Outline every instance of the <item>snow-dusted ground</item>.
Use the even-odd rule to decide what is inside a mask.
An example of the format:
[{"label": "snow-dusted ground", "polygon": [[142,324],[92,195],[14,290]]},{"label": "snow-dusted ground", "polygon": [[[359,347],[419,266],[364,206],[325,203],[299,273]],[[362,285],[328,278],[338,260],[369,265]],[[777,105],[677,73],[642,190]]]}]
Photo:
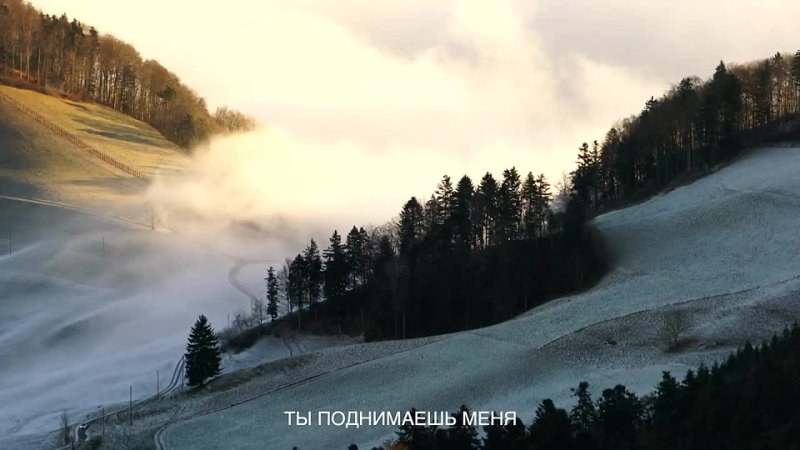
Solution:
[{"label": "snow-dusted ground", "polygon": [[[516,319],[487,328],[445,336],[411,349],[389,342],[354,346],[384,356],[347,365],[336,363],[348,355],[348,347],[318,351],[313,359],[323,370],[326,363],[333,367],[326,373],[220,411],[177,422],[160,432],[160,441],[169,449],[291,448],[296,445],[302,449],[345,448],[348,444],[375,445],[392,436],[392,428],[287,427],[284,411],[356,410],[404,410],[413,406],[425,410],[454,410],[464,402],[474,409],[516,410],[528,423],[539,401],[549,396],[565,407],[571,405],[570,388],[587,379],[596,391],[621,382],[641,394],[649,392],[666,369],[681,375],[687,368],[719,358],[748,339],[761,340],[800,317],[796,296],[800,293],[800,176],[800,149],[774,148],[756,152],[715,174],[639,205],[602,216],[595,220],[613,257],[614,269],[598,286],[585,293],[551,302]],[[665,353],[660,332],[662,314],[674,308],[685,308],[691,317],[690,346],[681,352]],[[292,380],[307,365],[281,371],[281,377]]]},{"label": "snow-dusted ground", "polygon": [[258,342],[251,347],[237,354],[227,353],[223,355],[222,365],[224,373],[230,373],[238,370],[256,367],[262,364],[331,347],[357,343],[356,339],[348,337],[301,335],[290,334],[280,337],[268,336],[260,338]]}]

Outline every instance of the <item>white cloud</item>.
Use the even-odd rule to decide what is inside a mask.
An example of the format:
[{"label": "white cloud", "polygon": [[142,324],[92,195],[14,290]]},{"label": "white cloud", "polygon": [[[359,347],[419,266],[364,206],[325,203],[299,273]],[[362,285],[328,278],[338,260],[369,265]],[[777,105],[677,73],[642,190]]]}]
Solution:
[{"label": "white cloud", "polygon": [[[85,0],[65,5],[54,0],[36,0],[49,11],[68,8],[70,14],[133,43],[147,57],[154,57],[175,71],[214,105],[225,103],[256,116],[276,133],[241,138],[250,158],[279,169],[279,177],[239,176],[240,182],[257,184],[238,191],[272,192],[274,179],[303,186],[293,191],[284,204],[274,194],[268,205],[273,214],[306,217],[309,212],[356,205],[370,212],[364,216],[388,219],[409,195],[427,195],[444,172],[456,178],[465,173],[477,178],[488,169],[496,173],[512,164],[522,171],[545,172],[551,179],[572,168],[576,148],[581,142],[601,138],[613,121],[637,112],[650,95],[658,96],[683,74],[708,74],[719,58],[741,59],[767,55],[796,39],[799,32],[787,22],[798,6],[777,2],[761,2],[756,9],[747,2],[672,3],[605,1],[459,1],[279,0],[259,2],[167,2],[144,0],[120,13],[119,3]],[[336,186],[337,198],[327,198],[310,185]],[[347,181],[325,178],[332,166],[346,175]],[[219,142],[212,154],[240,142]]]}]

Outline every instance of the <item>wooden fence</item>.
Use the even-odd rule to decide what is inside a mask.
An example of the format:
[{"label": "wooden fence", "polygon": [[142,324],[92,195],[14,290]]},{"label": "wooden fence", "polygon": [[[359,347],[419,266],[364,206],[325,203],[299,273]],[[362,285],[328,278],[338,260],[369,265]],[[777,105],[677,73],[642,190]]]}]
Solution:
[{"label": "wooden fence", "polygon": [[92,156],[134,177],[145,180],[149,179],[148,175],[110,156],[106,153],[91,146],[74,134],[69,132],[51,121],[43,115],[36,111],[22,104],[15,99],[0,91],[0,98],[8,103],[17,109],[35,120],[45,127],[59,135],[74,145],[82,149]]}]

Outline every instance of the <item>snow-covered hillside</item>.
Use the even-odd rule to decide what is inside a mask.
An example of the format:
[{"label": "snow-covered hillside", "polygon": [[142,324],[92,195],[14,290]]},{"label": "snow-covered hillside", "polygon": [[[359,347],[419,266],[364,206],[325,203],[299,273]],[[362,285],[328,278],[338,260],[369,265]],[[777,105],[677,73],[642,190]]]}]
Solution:
[{"label": "snow-covered hillside", "polygon": [[[346,448],[347,444],[375,445],[392,436],[392,428],[288,427],[284,411],[352,410],[359,411],[404,410],[413,406],[425,410],[454,410],[464,402],[475,409],[516,410],[528,423],[538,402],[548,396],[563,405],[571,405],[570,388],[587,379],[596,391],[621,382],[640,393],[649,392],[665,369],[682,374],[687,368],[719,358],[748,339],[763,339],[800,317],[800,308],[795,299],[800,289],[800,177],[800,148],[772,148],[758,151],[711,176],[634,207],[606,214],[595,220],[613,259],[614,270],[596,287],[585,293],[551,302],[516,319],[493,327],[449,335],[421,346],[341,368],[237,406],[176,423],[159,432],[160,442],[168,449],[293,448]],[[690,345],[680,352],[665,352],[661,330],[661,317],[670,309],[687,309],[692,324],[686,334]],[[342,354],[341,350],[323,350],[317,358]],[[375,350],[395,343],[374,343]]]}]

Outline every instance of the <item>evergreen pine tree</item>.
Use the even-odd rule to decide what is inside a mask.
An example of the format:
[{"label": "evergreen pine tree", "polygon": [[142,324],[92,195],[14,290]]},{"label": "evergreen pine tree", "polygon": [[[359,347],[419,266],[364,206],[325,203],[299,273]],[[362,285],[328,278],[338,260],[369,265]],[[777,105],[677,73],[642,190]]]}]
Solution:
[{"label": "evergreen pine tree", "polygon": [[460,243],[467,248],[472,248],[475,244],[473,234],[473,207],[474,187],[472,181],[468,176],[464,175],[458,182],[455,194],[455,204],[453,216],[455,230],[455,234]]},{"label": "evergreen pine tree", "polygon": [[374,251],[372,239],[370,237],[369,233],[362,227],[358,229],[359,239],[361,246],[361,252],[359,256],[359,269],[358,276],[360,284],[364,285],[367,283],[372,270],[372,260]]},{"label": "evergreen pine tree", "polygon": [[423,210],[422,206],[414,196],[403,206],[400,216],[398,227],[398,232],[400,244],[400,254],[406,254],[423,235]]},{"label": "evergreen pine tree", "polygon": [[364,259],[364,247],[363,236],[359,231],[357,227],[353,226],[347,236],[344,249],[347,271],[347,278],[348,286],[351,290],[357,288],[360,277],[363,271]]},{"label": "evergreen pine tree", "polygon": [[221,359],[220,352],[216,336],[205,315],[201,314],[193,326],[190,333],[186,349],[185,358],[185,375],[188,386],[196,386],[201,384],[208,378],[218,375],[221,371]]},{"label": "evergreen pine tree", "polygon": [[481,442],[478,438],[478,432],[475,426],[466,422],[465,417],[471,414],[470,410],[466,405],[462,405],[458,411],[451,414],[456,423],[447,430],[447,434],[446,445],[442,446],[443,450],[478,450]]},{"label": "evergreen pine tree", "polygon": [[519,235],[518,231],[521,223],[521,218],[520,177],[516,169],[514,167],[503,171],[503,180],[500,187],[500,210],[499,214],[500,218],[500,225],[499,230],[501,234],[500,240],[518,239]]},{"label": "evergreen pine tree", "polygon": [[452,217],[455,211],[456,202],[455,193],[450,177],[448,175],[444,175],[436,190],[435,197],[440,209],[439,225],[443,224]]},{"label": "evergreen pine tree", "polygon": [[475,224],[477,240],[480,247],[485,247],[497,243],[497,228],[499,212],[499,188],[497,182],[491,173],[487,172],[482,178],[475,195]]},{"label": "evergreen pine tree", "polygon": [[424,230],[423,234],[434,235],[438,232],[443,222],[442,208],[434,194],[433,193],[424,205]]},{"label": "evergreen pine tree", "polygon": [[317,244],[314,239],[311,239],[309,244],[306,248],[303,255],[304,263],[304,274],[306,291],[309,305],[313,306],[320,300],[322,283],[322,261]]},{"label": "evergreen pine tree", "polygon": [[568,450],[572,448],[572,432],[569,418],[565,410],[556,407],[551,399],[544,399],[537,409],[535,417],[529,429],[529,434],[531,442],[536,449],[549,450]]},{"label": "evergreen pine tree", "polygon": [[537,235],[540,236],[546,231],[548,220],[551,212],[550,210],[550,206],[552,199],[552,195],[549,184],[545,178],[544,174],[540,174],[536,180],[536,188],[537,186],[534,208],[534,214],[537,220],[536,229]]},{"label": "evergreen pine tree", "polygon": [[348,280],[348,274],[345,250],[341,242],[341,237],[335,229],[330,239],[330,246],[323,252],[324,264],[324,281],[323,292],[326,299],[334,301],[339,299],[344,295]]},{"label": "evergreen pine tree", "polygon": [[267,283],[267,313],[274,321],[278,315],[278,294],[279,296],[278,281],[275,272],[274,267],[270,266],[268,270],[268,275],[266,279]]},{"label": "evergreen pine tree", "polygon": [[288,268],[288,277],[287,292],[289,301],[292,303],[298,312],[298,326],[300,326],[300,315],[306,303],[307,294],[306,271],[305,267],[306,262],[302,254],[298,254],[291,262]]},{"label": "evergreen pine tree", "polygon": [[531,239],[538,236],[537,230],[538,220],[535,209],[537,204],[539,190],[535,179],[531,171],[528,173],[521,187],[521,197],[523,213],[522,216],[524,238]]},{"label": "evergreen pine tree", "polygon": [[596,418],[596,411],[595,406],[589,391],[589,384],[586,382],[580,382],[578,388],[572,388],[573,395],[577,398],[577,402],[570,412],[570,420],[575,427],[580,430],[590,430],[593,422]]}]

